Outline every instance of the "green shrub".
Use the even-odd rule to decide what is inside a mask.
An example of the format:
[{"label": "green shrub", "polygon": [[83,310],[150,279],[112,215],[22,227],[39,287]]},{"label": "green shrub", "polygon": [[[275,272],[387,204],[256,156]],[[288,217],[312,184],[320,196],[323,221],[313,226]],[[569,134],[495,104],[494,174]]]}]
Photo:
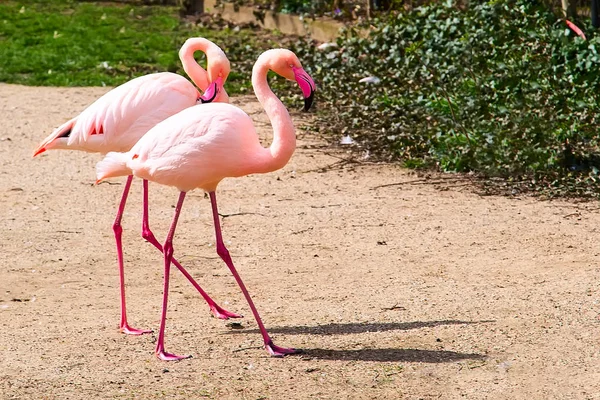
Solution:
[{"label": "green shrub", "polygon": [[[535,180],[535,184],[572,190],[575,182],[580,195],[598,192],[597,180],[600,157],[599,142],[596,132],[600,87],[600,36],[593,36],[587,41],[575,36],[564,23],[539,2],[524,0],[482,2],[465,10],[457,7],[450,1],[423,7],[379,21],[371,22],[374,27],[367,38],[361,38],[357,31],[349,30],[337,43],[337,49],[321,51],[302,43],[296,49],[318,80],[323,116],[318,125],[339,135],[349,134],[371,155],[390,160],[403,160],[409,166],[433,166],[445,171],[475,171],[489,177]],[[374,84],[359,83],[360,78],[376,76],[381,82]]]}]

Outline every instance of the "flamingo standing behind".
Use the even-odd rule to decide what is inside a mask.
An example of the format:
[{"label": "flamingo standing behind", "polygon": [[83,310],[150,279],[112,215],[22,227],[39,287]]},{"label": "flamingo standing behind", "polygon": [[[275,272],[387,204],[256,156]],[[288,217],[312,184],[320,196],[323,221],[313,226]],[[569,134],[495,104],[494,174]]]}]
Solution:
[{"label": "flamingo standing behind", "polygon": [[303,69],[296,55],[289,50],[277,49],[264,52],[255,63],[252,74],[252,82],[256,96],[264,108],[272,124],[274,137],[271,147],[265,148],[261,145],[251,118],[242,110],[230,104],[214,103],[188,108],[158,124],[143,137],[128,153],[109,153],[96,167],[98,182],[107,178],[131,174],[154,182],[176,187],[180,193],[173,220],[164,245],[164,261],[165,271],[162,315],[156,350],[157,356],[163,360],[177,360],[188,357],[167,353],[164,349],[164,336],[168,297],[170,265],[173,255],[173,237],[186,192],[198,187],[209,193],[215,229],[217,253],[227,265],[241,289],[259,326],[267,351],[273,356],[282,356],[299,351],[274,345],[263,324],[250,296],[234,266],[229,253],[223,242],[215,192],[220,181],[227,177],[238,177],[255,173],[265,173],[277,170],[285,166],[294,152],[296,140],[293,123],[285,107],[270,89],[267,80],[267,72],[271,70],[290,80],[296,80],[302,89],[305,99],[305,111],[311,106],[315,89],[314,81]]},{"label": "flamingo standing behind", "polygon": [[[228,97],[223,87],[230,70],[229,61],[221,49],[209,40],[202,38],[189,38],[182,47],[179,55],[185,70],[195,84],[206,93],[201,97],[195,86],[182,76],[168,72],[151,74],[136,78],[108,92],[85,109],[81,114],[62,125],[44,140],[35,151],[34,156],[51,149],[71,149],[92,152],[106,153],[110,151],[128,151],[144,134],[158,123],[182,110],[194,106],[198,101],[205,102],[215,101],[228,102]],[[120,329],[123,333],[137,335],[152,332],[131,327],[127,322],[122,244],[122,233],[121,220],[133,177],[131,174],[127,179],[122,197],[113,226],[116,242],[120,281],[121,314]],[[225,310],[216,304],[177,261],[172,260],[176,266],[196,288],[207,302],[213,315],[221,319],[236,318],[241,316]],[[150,230],[148,219],[148,190],[147,181],[143,181],[143,210],[142,236],[162,252],[162,247]],[[203,51],[207,57],[207,73],[194,59],[194,51]]]}]

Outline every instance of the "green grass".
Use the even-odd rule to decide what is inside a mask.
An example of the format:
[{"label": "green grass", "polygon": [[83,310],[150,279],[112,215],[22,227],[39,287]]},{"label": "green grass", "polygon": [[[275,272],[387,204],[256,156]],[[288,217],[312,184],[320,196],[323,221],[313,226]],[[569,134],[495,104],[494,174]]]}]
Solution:
[{"label": "green grass", "polygon": [[[178,56],[178,50],[186,39],[193,36],[202,36],[212,40],[224,49],[232,61],[240,59],[246,63],[229,77],[227,88],[230,93],[245,92],[249,87],[250,67],[261,49],[266,48],[270,43],[249,30],[237,32],[226,29],[209,29],[182,22],[175,7],[134,5],[106,2],[79,2],[71,0],[9,0],[0,2],[0,81],[10,83],[41,86],[114,86],[138,76],[154,72],[167,71],[184,74]],[[259,43],[249,55],[246,49],[246,44]]]}]

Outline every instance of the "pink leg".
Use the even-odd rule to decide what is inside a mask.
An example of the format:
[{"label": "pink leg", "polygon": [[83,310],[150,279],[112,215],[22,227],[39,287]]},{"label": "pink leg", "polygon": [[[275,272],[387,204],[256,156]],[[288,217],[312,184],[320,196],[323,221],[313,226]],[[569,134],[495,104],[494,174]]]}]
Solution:
[{"label": "pink leg", "polygon": [[265,348],[271,356],[280,357],[284,356],[288,354],[300,353],[302,350],[291,348],[285,348],[274,345],[272,340],[268,334],[262,322],[258,312],[245,286],[235,268],[229,253],[223,242],[218,212],[215,192],[209,192],[210,196],[214,222],[216,237],[217,252],[219,255],[227,265],[241,289],[248,303],[260,329],[264,342]]},{"label": "pink leg", "polygon": [[168,300],[169,282],[170,265],[173,258],[173,247],[172,242],[176,226],[184,199],[185,199],[186,192],[181,192],[176,208],[174,217],[163,248],[164,250],[164,265],[165,269],[164,276],[164,284],[163,301],[161,319],[159,334],[157,341],[156,352],[157,357],[164,361],[175,361],[190,357],[192,356],[180,356],[173,354],[164,352],[164,340],[166,320],[166,316]]},{"label": "pink leg", "polygon": [[153,332],[150,330],[142,330],[130,327],[127,322],[125,292],[124,269],[123,261],[122,242],[122,229],[121,222],[124,209],[132,181],[133,177],[131,174],[127,179],[120,204],[118,210],[113,226],[117,249],[117,255],[119,268],[121,307],[121,314],[120,331],[126,334],[139,335]]},{"label": "pink leg", "polygon": [[[241,318],[244,316],[230,312],[217,305],[214,301],[199,285],[194,279],[181,265],[174,257],[172,262],[197,290],[208,304],[212,314],[219,319]],[[143,210],[142,233],[142,237],[157,248],[159,251],[163,252],[163,248],[149,228],[148,196],[148,180],[143,180]]]}]

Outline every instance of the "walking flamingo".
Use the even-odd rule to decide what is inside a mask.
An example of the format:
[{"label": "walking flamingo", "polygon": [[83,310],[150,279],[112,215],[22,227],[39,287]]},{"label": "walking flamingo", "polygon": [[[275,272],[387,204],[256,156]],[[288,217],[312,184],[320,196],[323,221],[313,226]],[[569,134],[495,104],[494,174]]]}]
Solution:
[{"label": "walking flamingo", "polygon": [[[62,125],[44,140],[35,151],[34,156],[51,149],[71,149],[92,152],[106,153],[110,151],[127,151],[149,130],[159,122],[184,109],[195,105],[198,101],[205,102],[215,101],[228,102],[228,97],[223,87],[230,70],[229,61],[221,49],[209,40],[202,38],[190,38],[184,44],[179,53],[185,71],[199,88],[206,91],[202,97],[195,86],[182,76],[168,72],[151,74],[136,78],[108,92],[85,109],[81,114]],[[152,331],[133,328],[127,322],[122,244],[122,233],[121,220],[133,177],[131,174],[127,179],[122,197],[113,226],[116,243],[120,282],[121,317],[119,329],[126,334],[139,335]],[[212,314],[221,319],[242,317],[218,306],[177,261],[173,260],[174,264],[199,292],[208,304]],[[162,251],[162,247],[150,230],[148,219],[148,181],[143,181],[143,208],[142,237]],[[193,55],[195,51],[203,51],[207,57],[207,72],[196,62]]]},{"label": "walking flamingo", "polygon": [[300,351],[274,345],[263,324],[250,296],[234,266],[229,253],[223,242],[215,192],[220,181],[227,177],[238,177],[250,174],[272,172],[285,166],[295,150],[296,138],[292,121],[286,108],[270,89],[267,80],[267,72],[271,70],[287,79],[297,81],[305,97],[305,110],[309,109],[313,99],[315,85],[312,79],[303,69],[297,57],[290,50],[277,49],[264,52],[253,66],[252,83],[256,95],[270,119],[274,134],[273,142],[269,148],[264,148],[260,143],[251,118],[239,108],[226,103],[214,103],[188,108],[158,124],[145,135],[128,153],[109,153],[96,166],[98,182],[107,178],[131,174],[158,183],[176,187],[180,192],[175,214],[164,244],[164,281],[163,304],[159,334],[155,352],[160,359],[168,361],[190,357],[166,353],[164,349],[164,339],[168,298],[170,266],[174,252],[172,243],[176,226],[186,193],[197,187],[209,193],[215,230],[217,253],[227,265],[241,289],[250,307],[260,329],[266,350],[273,356],[282,356]]}]

